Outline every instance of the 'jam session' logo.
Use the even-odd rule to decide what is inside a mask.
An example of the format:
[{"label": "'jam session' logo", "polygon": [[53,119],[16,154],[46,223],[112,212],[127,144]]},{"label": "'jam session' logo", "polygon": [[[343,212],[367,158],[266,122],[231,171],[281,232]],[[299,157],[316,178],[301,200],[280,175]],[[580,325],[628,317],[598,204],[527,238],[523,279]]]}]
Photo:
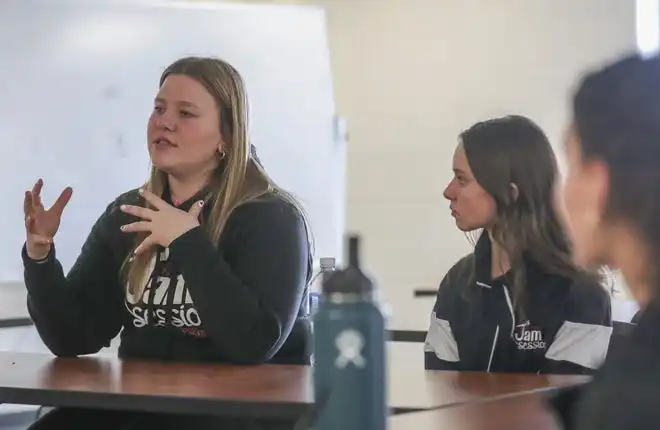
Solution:
[{"label": "'jam session' logo", "polygon": [[[170,325],[181,329],[188,334],[198,337],[205,337],[206,333],[201,327],[202,321],[194,304],[182,275],[168,273],[167,262],[169,255],[168,249],[160,253],[161,267],[164,267],[164,273],[160,273],[154,280],[150,279],[140,298],[128,293],[126,295],[126,306],[133,319],[133,325],[138,328],[149,326],[161,326]],[[151,262],[147,273],[151,273],[155,267],[155,255]]]},{"label": "'jam session' logo", "polygon": [[517,347],[520,350],[530,350],[545,349],[547,345],[543,339],[542,331],[538,328],[532,327],[529,320],[524,323],[516,325],[513,337]]}]

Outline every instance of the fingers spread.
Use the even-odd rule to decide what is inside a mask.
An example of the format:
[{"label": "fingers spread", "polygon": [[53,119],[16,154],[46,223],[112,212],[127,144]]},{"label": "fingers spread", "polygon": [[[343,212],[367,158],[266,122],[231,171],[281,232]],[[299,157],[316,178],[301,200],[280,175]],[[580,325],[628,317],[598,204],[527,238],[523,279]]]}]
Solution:
[{"label": "fingers spread", "polygon": [[66,187],[62,192],[56,201],[53,205],[49,210],[53,210],[56,214],[61,215],[64,209],[70,200],[72,196],[73,191],[71,187]]},{"label": "fingers spread", "polygon": [[123,205],[119,208],[125,213],[133,215],[146,220],[152,220],[154,216],[156,212],[150,209],[138,206],[128,205]]},{"label": "fingers spread", "polygon": [[151,223],[147,221],[138,221],[140,222],[136,222],[124,225],[121,226],[120,229],[125,232],[150,232],[151,230]]},{"label": "fingers spread", "polygon": [[41,204],[41,199],[40,194],[43,187],[43,181],[40,177],[34,185],[32,191],[32,195],[33,205],[37,205]]},{"label": "fingers spread", "polygon": [[40,178],[39,178],[34,185],[32,190],[32,194],[38,197],[39,196],[43,186],[43,180]]},{"label": "fingers spread", "polygon": [[25,192],[24,203],[24,215],[27,217],[32,211],[32,194],[29,190]]}]

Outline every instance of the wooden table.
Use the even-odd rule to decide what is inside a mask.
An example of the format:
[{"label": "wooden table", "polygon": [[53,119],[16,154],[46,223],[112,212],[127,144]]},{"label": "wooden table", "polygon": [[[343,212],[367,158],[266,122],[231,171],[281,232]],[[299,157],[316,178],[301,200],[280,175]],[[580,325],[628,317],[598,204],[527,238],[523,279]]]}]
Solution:
[{"label": "wooden table", "polygon": [[313,404],[311,374],[305,366],[270,365],[260,366],[227,366],[208,364],[191,364],[138,361],[123,361],[108,357],[101,357],[70,359],[57,359],[44,354],[27,354],[0,352],[0,403],[9,403],[130,410],[142,410],[157,412],[243,416],[295,417],[301,414]]},{"label": "wooden table", "polygon": [[[0,402],[39,405],[102,408],[159,412],[271,417],[297,417],[313,406],[312,369],[306,366],[269,365],[255,366],[237,366],[210,364],[193,364],[140,361],[123,361],[110,357],[70,359],[55,359],[49,355],[0,352]],[[389,379],[389,402],[394,413],[417,411],[466,403],[484,398],[499,398],[586,382],[584,377],[564,376],[516,375],[425,371],[420,368],[390,366]]]},{"label": "wooden table", "polygon": [[505,374],[499,373],[467,372],[419,371],[390,367],[390,405],[398,412],[412,412],[416,410],[441,408],[468,403],[485,399],[502,399],[532,393],[549,392],[562,387],[585,383],[590,379],[586,376],[568,375]]},{"label": "wooden table", "polygon": [[389,430],[443,430],[447,429],[456,430],[559,430],[560,426],[552,413],[544,406],[542,393],[522,395],[500,400],[480,402],[437,410],[414,413],[390,417]]}]

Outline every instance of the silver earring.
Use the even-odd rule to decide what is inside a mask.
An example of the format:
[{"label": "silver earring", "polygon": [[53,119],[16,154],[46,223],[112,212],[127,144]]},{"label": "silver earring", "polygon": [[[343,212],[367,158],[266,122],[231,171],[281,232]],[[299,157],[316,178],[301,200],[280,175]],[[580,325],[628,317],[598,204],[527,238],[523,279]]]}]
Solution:
[{"label": "silver earring", "polygon": [[220,160],[224,159],[226,155],[226,151],[222,150],[217,151],[219,152]]}]

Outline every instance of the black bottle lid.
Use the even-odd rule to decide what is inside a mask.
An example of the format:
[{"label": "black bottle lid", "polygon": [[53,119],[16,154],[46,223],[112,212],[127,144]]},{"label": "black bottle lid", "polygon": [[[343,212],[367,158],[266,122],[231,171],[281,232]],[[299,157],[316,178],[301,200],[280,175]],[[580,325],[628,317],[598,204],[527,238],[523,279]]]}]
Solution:
[{"label": "black bottle lid", "polygon": [[342,270],[336,270],[324,281],[322,288],[323,294],[341,294],[367,296],[371,296],[375,287],[371,279],[361,271],[359,261],[359,244],[360,240],[358,236],[353,235],[348,238],[348,265]]}]

